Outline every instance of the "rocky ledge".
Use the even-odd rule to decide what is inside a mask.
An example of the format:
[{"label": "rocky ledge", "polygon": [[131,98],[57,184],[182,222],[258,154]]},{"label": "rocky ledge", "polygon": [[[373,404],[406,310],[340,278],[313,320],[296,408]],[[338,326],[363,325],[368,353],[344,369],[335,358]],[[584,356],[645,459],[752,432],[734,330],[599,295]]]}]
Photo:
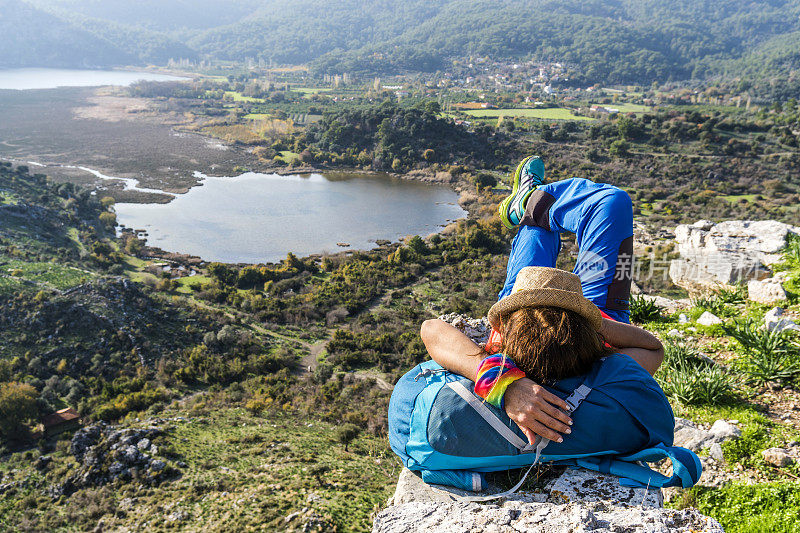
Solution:
[{"label": "rocky ledge", "polygon": [[719,523],[693,509],[675,510],[662,508],[661,491],[656,489],[631,489],[620,486],[617,478],[581,469],[568,469],[548,482],[540,492],[521,492],[496,500],[484,503],[471,502],[462,498],[473,494],[448,488],[425,485],[418,476],[406,469],[401,473],[395,495],[389,500],[389,506],[377,515],[374,522],[373,533],[429,532],[518,532],[535,533],[575,531],[620,532],[679,532],[714,533],[723,531]]},{"label": "rocky ledge", "polygon": [[669,274],[673,282],[690,290],[702,290],[722,284],[733,284],[750,280],[757,282],[768,279],[765,283],[753,283],[749,290],[752,299],[766,304],[785,298],[785,294],[773,285],[780,285],[780,280],[771,279],[770,266],[778,262],[789,235],[800,235],[800,228],[772,220],[760,221],[726,221],[715,224],[705,219],[690,225],[679,225],[675,230],[675,240],[681,257],[671,261]]}]

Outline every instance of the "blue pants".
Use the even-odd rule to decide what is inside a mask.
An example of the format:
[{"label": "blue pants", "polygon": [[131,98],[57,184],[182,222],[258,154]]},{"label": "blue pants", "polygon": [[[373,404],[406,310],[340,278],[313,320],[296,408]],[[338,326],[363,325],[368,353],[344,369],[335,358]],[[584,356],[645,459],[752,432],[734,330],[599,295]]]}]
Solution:
[{"label": "blue pants", "polygon": [[521,226],[513,242],[507,269],[507,277],[499,298],[510,294],[519,271],[526,266],[554,267],[561,246],[560,232],[575,233],[579,253],[574,271],[581,279],[583,295],[614,320],[629,323],[629,301],[633,261],[633,220],[631,200],[627,193],[616,187],[579,178],[572,178],[540,186],[531,194]]}]

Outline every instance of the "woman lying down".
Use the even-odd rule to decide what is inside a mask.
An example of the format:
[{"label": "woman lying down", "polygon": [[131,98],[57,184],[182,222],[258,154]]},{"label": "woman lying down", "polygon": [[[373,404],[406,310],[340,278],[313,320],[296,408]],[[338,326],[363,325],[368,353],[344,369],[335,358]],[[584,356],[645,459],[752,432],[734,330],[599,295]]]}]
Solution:
[{"label": "woman lying down", "polygon": [[[509,258],[506,282],[488,316],[493,332],[484,351],[459,330],[440,320],[428,320],[422,325],[421,336],[433,360],[423,363],[401,378],[393,392],[389,410],[390,444],[408,468],[421,472],[424,481],[480,491],[486,486],[481,472],[504,470],[549,461],[584,467],[618,475],[625,485],[692,486],[700,476],[700,462],[690,451],[672,446],[674,416],[665,396],[652,376],[663,360],[663,348],[659,340],[641,328],[630,325],[628,308],[633,258],[633,225],[631,200],[625,192],[615,187],[576,178],[544,184],[544,163],[536,156],[521,161],[512,177],[513,193],[500,204],[500,218],[508,228],[519,227]],[[554,268],[560,248],[560,233],[574,232],[579,250],[574,274]],[[668,458],[672,459],[673,476],[663,476],[641,463]]]}]

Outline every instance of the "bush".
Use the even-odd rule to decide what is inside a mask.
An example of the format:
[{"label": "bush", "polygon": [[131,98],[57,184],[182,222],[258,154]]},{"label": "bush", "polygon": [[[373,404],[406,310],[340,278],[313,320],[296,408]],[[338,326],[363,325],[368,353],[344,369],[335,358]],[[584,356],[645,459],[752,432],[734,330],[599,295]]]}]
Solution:
[{"label": "bush", "polygon": [[797,344],[793,341],[791,332],[786,331],[780,332],[775,330],[771,331],[761,327],[758,323],[752,320],[737,321],[733,326],[723,326],[724,331],[738,342],[745,354],[736,362],[748,376],[756,383],[762,383],[770,381],[790,381],[800,373],[800,354]]},{"label": "bush", "polygon": [[0,383],[0,436],[4,439],[15,439],[25,434],[25,423],[34,420],[38,413],[36,404],[37,392],[31,385],[16,382]]},{"label": "bush", "polygon": [[630,318],[632,322],[640,323],[659,320],[661,317],[662,307],[657,305],[652,299],[648,299],[640,295],[634,295],[630,300]]},{"label": "bush", "polygon": [[668,397],[683,404],[708,404],[715,405],[729,402],[733,397],[734,378],[721,366],[702,357],[698,352],[688,345],[668,342],[665,346],[665,358],[661,368],[656,375],[657,380]]},{"label": "bush", "polygon": [[359,434],[361,430],[359,427],[351,423],[345,423],[338,427],[336,431],[336,441],[345,446],[345,451],[348,451],[348,446]]}]

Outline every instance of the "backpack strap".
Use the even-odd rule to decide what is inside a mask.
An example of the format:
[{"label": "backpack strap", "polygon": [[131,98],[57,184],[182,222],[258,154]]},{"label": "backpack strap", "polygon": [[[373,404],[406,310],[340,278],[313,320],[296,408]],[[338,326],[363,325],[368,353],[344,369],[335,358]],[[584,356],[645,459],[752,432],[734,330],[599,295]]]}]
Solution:
[{"label": "backpack strap", "polygon": [[[619,457],[619,460],[627,462],[637,462],[642,461],[647,463],[659,461],[666,458],[671,459],[673,475],[665,480],[661,487],[674,487],[690,488],[698,482],[703,470],[702,464],[698,456],[690,450],[677,446],[667,446],[663,444],[659,444],[652,448],[646,449],[633,454]],[[634,477],[633,481],[637,481]]]},{"label": "backpack strap", "polygon": [[[457,380],[446,384],[472,407],[486,422],[510,443],[524,453],[537,452],[537,457],[550,441],[538,435],[536,440],[532,445],[519,436],[509,427],[490,409],[486,406],[485,401],[478,397],[465,386],[461,381]],[[568,405],[570,412],[574,412],[593,389],[584,383],[577,387],[565,401]]]},{"label": "backpack strap", "polygon": [[[470,391],[459,381],[454,381],[446,384],[451,388],[474,409],[478,412],[480,416],[505,438],[523,453],[535,452],[534,460],[518,483],[510,489],[501,493],[486,496],[468,497],[454,497],[460,501],[473,502],[484,502],[504,497],[513,494],[522,486],[533,467],[539,463],[542,451],[551,441],[538,435],[533,445],[526,442],[515,433],[488,408],[483,401]],[[574,412],[593,389],[582,383],[565,401],[568,405],[570,412]]]},{"label": "backpack strap", "polygon": [[519,436],[510,428],[487,407],[484,401],[468,390],[466,386],[460,381],[453,381],[446,384],[472,407],[490,426],[514,446],[523,452],[527,452],[535,448]]},{"label": "backpack strap", "polygon": [[[619,477],[621,485],[634,488],[649,487],[659,488],[668,487],[676,487],[689,488],[696,484],[702,473],[702,465],[699,459],[693,452],[684,448],[660,444],[653,447],[629,455],[614,457],[605,456],[601,457],[587,457],[561,462],[563,464],[578,466]],[[650,468],[647,463],[657,462],[666,458],[672,461],[673,476],[666,476]]]}]

